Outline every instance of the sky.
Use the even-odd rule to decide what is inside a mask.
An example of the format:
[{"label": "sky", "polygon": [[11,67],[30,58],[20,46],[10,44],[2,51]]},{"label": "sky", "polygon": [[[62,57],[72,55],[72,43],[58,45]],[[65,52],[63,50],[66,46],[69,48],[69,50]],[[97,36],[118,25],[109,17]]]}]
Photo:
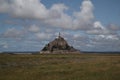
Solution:
[{"label": "sky", "polygon": [[49,42],[53,40],[58,36],[59,32],[60,32],[62,37],[64,37],[66,41],[67,40],[70,45],[82,51],[120,51],[120,4],[120,0],[0,0],[0,52],[9,51],[39,51]]}]

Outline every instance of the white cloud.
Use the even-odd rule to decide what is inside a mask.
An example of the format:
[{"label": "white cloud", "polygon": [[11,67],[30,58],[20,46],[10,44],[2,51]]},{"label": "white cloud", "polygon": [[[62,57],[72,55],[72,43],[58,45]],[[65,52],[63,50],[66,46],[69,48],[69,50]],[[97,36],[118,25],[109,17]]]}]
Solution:
[{"label": "white cloud", "polygon": [[115,35],[116,33],[117,32],[111,31],[110,30],[110,29],[102,25],[103,24],[99,21],[95,21],[93,25],[93,29],[89,30],[86,31],[87,34],[96,35]]},{"label": "white cloud", "polygon": [[2,46],[4,47],[2,48],[8,48],[8,45],[6,44]]},{"label": "white cloud", "polygon": [[105,28],[101,23],[100,21],[95,21],[93,25],[95,29],[98,29],[105,30]]},{"label": "white cloud", "polygon": [[45,30],[47,33],[51,33],[55,30],[52,29],[49,29],[49,28]]},{"label": "white cloud", "polygon": [[118,36],[114,35],[98,35],[99,38],[102,38],[108,40],[119,40]]},{"label": "white cloud", "polygon": [[47,40],[51,38],[52,35],[47,33],[42,33],[44,32],[40,33],[41,32],[35,34],[35,36],[39,39],[43,40]]},{"label": "white cloud", "polygon": [[1,0],[0,3],[0,12],[3,13],[8,13],[8,14],[18,18],[38,19],[45,24],[47,24],[54,27],[59,27],[65,29],[85,29],[90,28],[91,23],[92,25],[92,20],[94,19],[93,10],[93,5],[90,0],[84,0],[82,3],[82,5],[79,12],[74,12],[73,11],[74,15],[70,16],[63,11],[68,10],[68,7],[66,5],[62,4],[53,4],[51,8],[47,9],[45,5],[38,0]]},{"label": "white cloud", "polygon": [[29,31],[34,32],[39,32],[40,30],[40,28],[36,25],[34,24],[29,27]]},{"label": "white cloud", "polygon": [[54,4],[51,8],[51,10],[55,10],[59,12],[60,13],[64,12],[63,11],[68,9],[68,7],[61,3],[57,4]]},{"label": "white cloud", "polygon": [[110,31],[106,29],[107,30],[97,29],[92,29],[94,30],[90,30],[86,31],[87,34],[94,35],[108,35],[112,33]]},{"label": "white cloud", "polygon": [[81,8],[80,6],[81,11],[79,12],[75,12],[74,15],[76,18],[81,18],[85,20],[86,21],[88,21],[94,18],[93,11],[93,7],[94,9],[92,2],[89,0],[84,0],[82,3]]},{"label": "white cloud", "polygon": [[79,38],[81,36],[79,34],[75,34],[73,35],[74,39]]},{"label": "white cloud", "polygon": [[[71,29],[72,28],[72,19],[71,16],[68,15],[64,11],[68,9],[68,7],[63,4],[55,4],[51,7],[51,9],[49,10],[50,12],[50,14],[53,13],[52,15],[56,16],[56,17],[51,17],[45,20],[45,22],[47,24],[55,27],[63,28],[63,29]],[[54,13],[53,12],[54,12]],[[57,15],[57,16],[56,16]]]},{"label": "white cloud", "polygon": [[21,37],[24,33],[23,31],[18,30],[14,28],[11,28],[9,29],[4,33],[3,34],[4,37],[11,38],[17,38]]},{"label": "white cloud", "polygon": [[13,17],[26,18],[30,18],[43,19],[47,17],[48,13],[48,12],[45,6],[38,0],[1,0],[0,3],[0,12],[5,13],[11,14]]},{"label": "white cloud", "polygon": [[9,47],[7,42],[2,42],[1,40],[0,45],[0,47],[7,49]]},{"label": "white cloud", "polygon": [[81,7],[79,8],[82,9],[78,12],[74,12],[74,15],[76,19],[73,20],[74,28],[76,29],[80,29],[78,28],[85,30],[83,29],[88,29],[92,26],[94,18],[93,9],[94,8],[92,2],[89,0],[84,0],[82,3]]},{"label": "white cloud", "polygon": [[45,20],[46,22],[47,23],[51,25],[56,27],[60,27],[64,29],[73,29],[78,30],[76,29],[83,30],[90,29],[92,27],[94,18],[93,11],[93,7],[94,9],[92,2],[89,0],[85,1],[87,0],[84,0],[82,3],[82,5],[79,12],[72,12],[75,13],[71,16],[68,15],[63,11],[68,9],[69,8],[62,4],[56,4],[52,6],[51,10],[57,11],[56,12],[59,16],[59,18],[52,18]]},{"label": "white cloud", "polygon": [[[100,21],[94,21],[94,17],[95,19],[93,12],[94,7],[91,1],[92,0],[84,0],[81,5],[80,7],[80,11],[76,12],[73,12],[73,16],[72,14],[71,16],[66,13],[65,14],[65,10],[67,10],[70,8],[65,5],[61,3],[57,4],[53,4],[48,10],[46,7],[40,0],[0,0],[0,13],[7,13],[13,17],[29,19],[32,18],[30,19],[35,19],[39,20],[42,24],[52,26],[50,27],[55,27],[64,29],[68,29],[83,30],[90,30],[90,29],[94,31],[90,31],[87,33],[97,33],[99,32],[106,33],[104,32],[108,33],[107,29],[102,25]],[[34,26],[34,29],[33,26],[31,26],[29,30],[32,32],[34,32],[38,31],[38,28]],[[116,30],[119,28],[114,26],[115,25],[110,25],[110,27],[108,28]],[[96,28],[95,30],[93,29]]]},{"label": "white cloud", "polygon": [[120,26],[119,26],[115,24],[110,24],[106,27],[111,31],[119,31],[120,30]]}]

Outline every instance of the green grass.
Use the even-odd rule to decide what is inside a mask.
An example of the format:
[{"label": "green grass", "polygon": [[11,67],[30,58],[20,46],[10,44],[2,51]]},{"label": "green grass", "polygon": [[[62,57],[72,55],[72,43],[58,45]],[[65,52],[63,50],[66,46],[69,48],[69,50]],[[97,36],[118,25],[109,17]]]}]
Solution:
[{"label": "green grass", "polygon": [[4,54],[0,54],[0,80],[120,80],[120,55],[118,54],[48,54],[30,55],[14,55]]}]

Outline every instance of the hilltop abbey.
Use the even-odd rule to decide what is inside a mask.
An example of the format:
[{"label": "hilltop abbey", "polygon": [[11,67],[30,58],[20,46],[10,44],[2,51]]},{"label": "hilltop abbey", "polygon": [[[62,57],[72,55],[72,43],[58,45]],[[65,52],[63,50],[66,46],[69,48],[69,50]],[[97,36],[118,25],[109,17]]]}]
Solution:
[{"label": "hilltop abbey", "polygon": [[79,52],[79,51],[68,44],[66,40],[62,37],[61,36],[59,32],[59,36],[52,41],[45,45],[45,46],[41,51],[40,53],[72,53]]}]

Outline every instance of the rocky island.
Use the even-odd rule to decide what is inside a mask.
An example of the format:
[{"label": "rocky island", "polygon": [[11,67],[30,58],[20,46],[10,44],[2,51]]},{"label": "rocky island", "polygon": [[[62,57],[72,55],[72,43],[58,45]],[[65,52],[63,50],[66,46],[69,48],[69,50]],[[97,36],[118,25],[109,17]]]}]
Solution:
[{"label": "rocky island", "polygon": [[80,51],[76,49],[68,44],[66,40],[62,37],[61,36],[59,32],[59,36],[52,41],[45,45],[45,47],[39,52],[42,53],[77,53]]}]

